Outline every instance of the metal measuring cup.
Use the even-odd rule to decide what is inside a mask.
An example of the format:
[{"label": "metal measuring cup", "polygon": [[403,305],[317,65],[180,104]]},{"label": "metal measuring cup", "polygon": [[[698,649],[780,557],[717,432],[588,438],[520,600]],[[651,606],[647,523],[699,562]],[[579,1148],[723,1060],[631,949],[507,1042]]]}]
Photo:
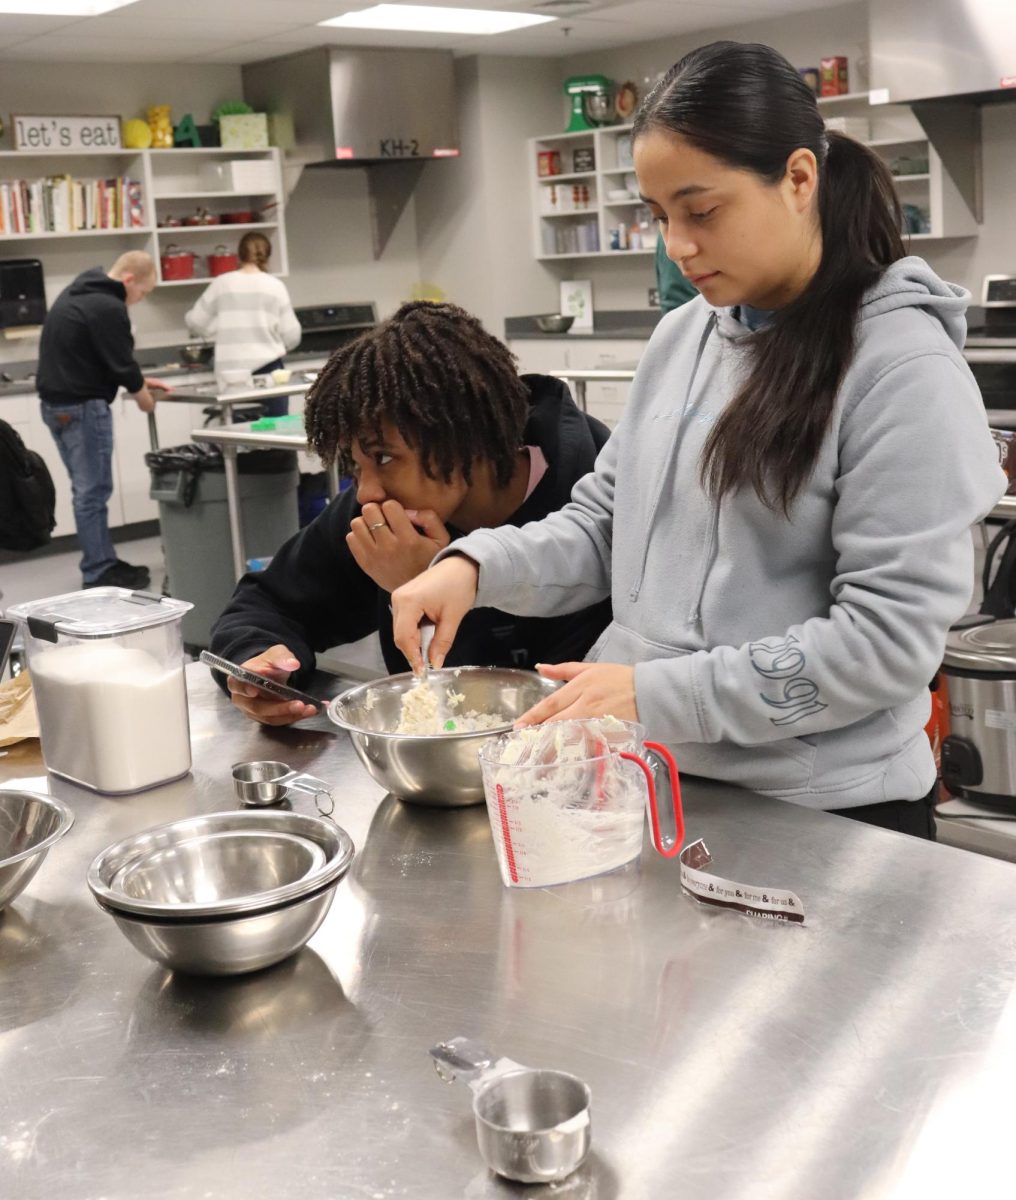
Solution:
[{"label": "metal measuring cup", "polygon": [[448,1083],[460,1078],[471,1087],[478,1145],[486,1165],[497,1174],[522,1183],[543,1183],[560,1181],[575,1171],[586,1158],[591,1144],[591,1091],[578,1077],[559,1070],[528,1068],[507,1058],[496,1058],[480,1044],[461,1036],[439,1044],[430,1050],[438,1075]]},{"label": "metal measuring cup", "polygon": [[331,785],[311,775],[294,770],[283,762],[270,760],[258,760],[233,764],[232,775],[236,795],[246,806],[261,807],[281,804],[293,793],[313,795],[319,813],[323,816],[331,816],[334,810],[334,800],[331,793]]}]

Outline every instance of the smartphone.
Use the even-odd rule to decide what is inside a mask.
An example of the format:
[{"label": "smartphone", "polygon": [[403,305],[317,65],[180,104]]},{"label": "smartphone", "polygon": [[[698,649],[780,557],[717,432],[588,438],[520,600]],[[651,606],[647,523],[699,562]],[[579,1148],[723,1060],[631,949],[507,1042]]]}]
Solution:
[{"label": "smartphone", "polygon": [[265,677],[244,667],[222,658],[204,649],[199,655],[200,661],[244,683],[253,685],[264,691],[282,699],[299,701],[322,709],[327,705],[326,701]]},{"label": "smartphone", "polygon": [[8,658],[17,628],[17,623],[12,620],[0,619],[0,680],[3,679]]}]

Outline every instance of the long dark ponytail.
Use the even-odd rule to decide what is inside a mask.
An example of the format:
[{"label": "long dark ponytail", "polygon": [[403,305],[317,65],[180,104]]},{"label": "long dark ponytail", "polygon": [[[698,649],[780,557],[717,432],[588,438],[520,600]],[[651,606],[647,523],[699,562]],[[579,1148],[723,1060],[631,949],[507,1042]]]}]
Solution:
[{"label": "long dark ponytail", "polygon": [[729,166],[751,171],[773,186],[784,178],[788,157],[800,147],[813,151],[819,166],[818,208],[822,238],[821,263],[805,290],[751,339],[751,368],[745,384],[714,426],[703,451],[702,479],[717,499],[750,485],[766,505],[786,511],[810,476],[832,416],[837,392],[854,353],[858,313],[863,295],[891,263],[904,256],[901,209],[889,171],[878,155],[849,137],[825,129],[814,98],[792,65],[769,46],[721,41],[694,50],[677,63],[644,99],[635,118],[633,138],[657,129],[673,133]]}]

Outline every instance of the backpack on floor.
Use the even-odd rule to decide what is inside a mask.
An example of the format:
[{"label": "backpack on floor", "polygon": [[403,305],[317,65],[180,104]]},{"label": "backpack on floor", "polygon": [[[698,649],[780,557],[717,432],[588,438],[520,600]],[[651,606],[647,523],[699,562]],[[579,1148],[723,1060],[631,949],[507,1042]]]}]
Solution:
[{"label": "backpack on floor", "polygon": [[55,523],[55,488],[48,468],[39,454],[27,448],[19,434],[10,424],[0,418],[0,548],[13,551],[29,551],[45,545],[50,539]]}]

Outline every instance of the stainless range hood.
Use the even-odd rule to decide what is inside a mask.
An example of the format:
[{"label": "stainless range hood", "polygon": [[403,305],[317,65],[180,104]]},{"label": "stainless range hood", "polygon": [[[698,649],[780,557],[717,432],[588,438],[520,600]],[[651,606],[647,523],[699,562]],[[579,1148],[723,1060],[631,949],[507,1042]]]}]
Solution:
[{"label": "stainless range hood", "polygon": [[872,102],[909,103],[978,222],[982,221],[981,112],[983,105],[1016,101],[1016,0],[870,0],[869,14]]},{"label": "stainless range hood", "polygon": [[375,258],[381,253],[427,161],[459,156],[452,53],[445,51],[382,49],[346,49],[326,46],[242,66],[244,98],[257,110],[270,113],[276,143],[285,151],[287,164],[303,167],[366,168],[371,200]]},{"label": "stainless range hood", "polygon": [[869,6],[869,28],[871,48],[871,87],[888,90],[891,102],[908,102],[961,97],[979,103],[1016,100],[1016,4],[1011,0],[872,0]]}]

